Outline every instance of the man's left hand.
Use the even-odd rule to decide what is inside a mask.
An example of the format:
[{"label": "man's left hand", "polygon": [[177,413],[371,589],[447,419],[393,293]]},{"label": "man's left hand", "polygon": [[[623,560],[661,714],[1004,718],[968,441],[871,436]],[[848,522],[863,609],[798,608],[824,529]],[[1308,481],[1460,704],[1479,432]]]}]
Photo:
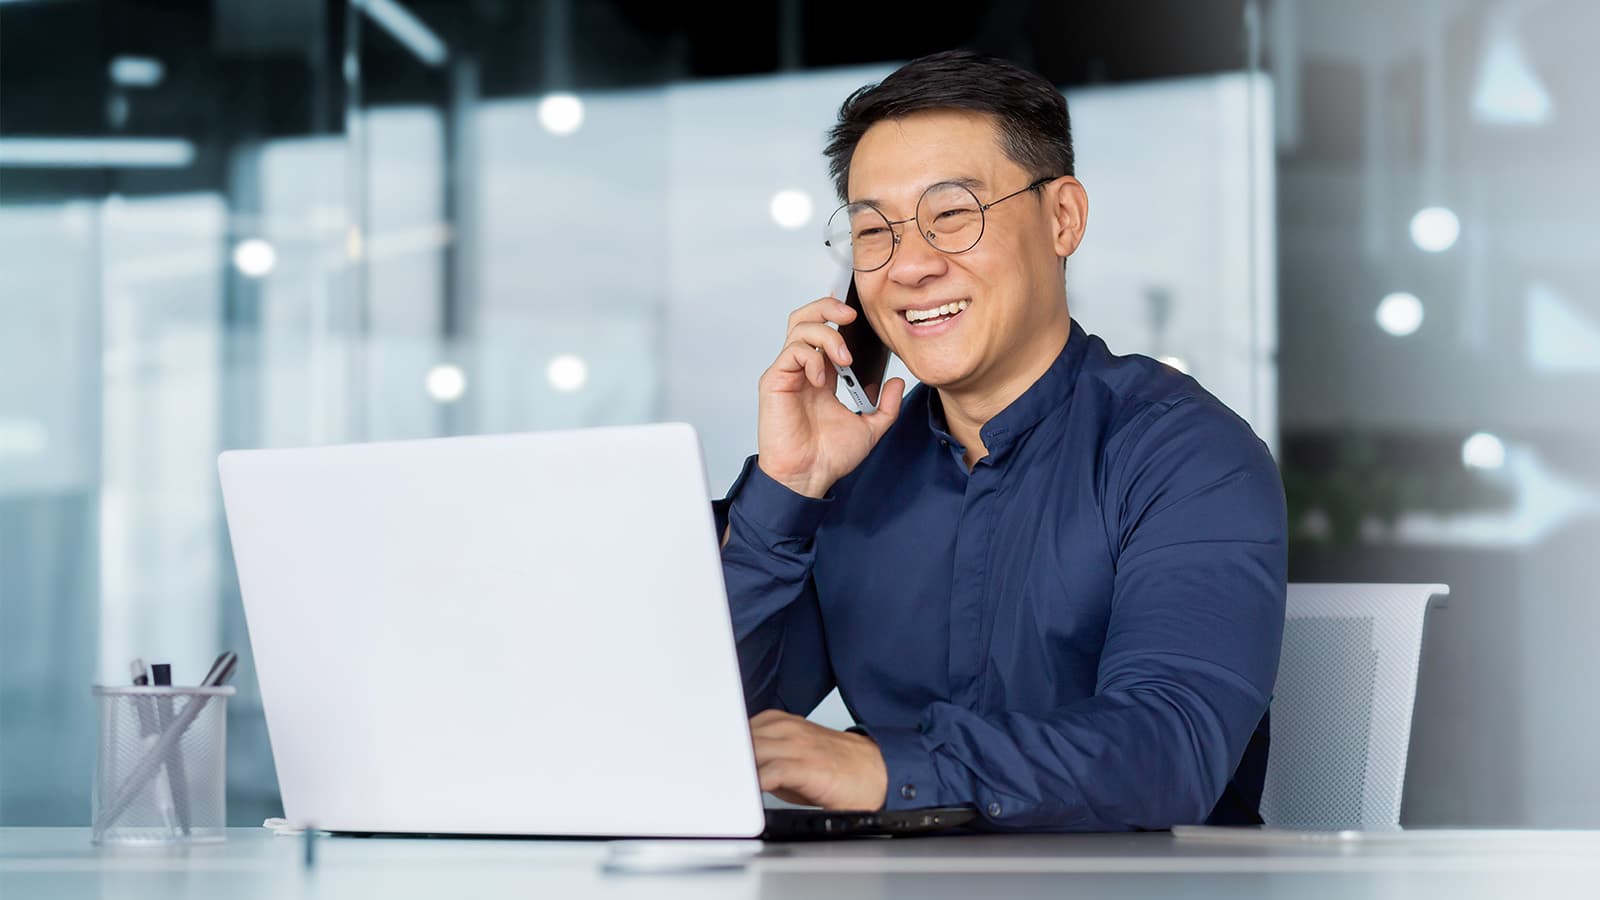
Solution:
[{"label": "man's left hand", "polygon": [[887,786],[887,769],[877,743],[860,734],[832,730],[780,710],[765,710],[751,719],[752,737],[761,790],[770,792],[787,802],[848,810],[878,810],[884,805]]}]

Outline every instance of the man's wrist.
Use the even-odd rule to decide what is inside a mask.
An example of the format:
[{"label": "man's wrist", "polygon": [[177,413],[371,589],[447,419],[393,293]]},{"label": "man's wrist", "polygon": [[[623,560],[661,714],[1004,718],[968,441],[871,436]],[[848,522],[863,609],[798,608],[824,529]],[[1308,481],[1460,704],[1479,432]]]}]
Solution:
[{"label": "man's wrist", "polygon": [[831,506],[832,499],[806,496],[771,477],[760,465],[758,458],[756,464],[749,466],[746,476],[741,479],[736,496],[732,498],[732,508],[736,508],[741,520],[755,524],[769,533],[769,539],[808,539],[814,535]]},{"label": "man's wrist", "polygon": [[798,495],[813,500],[824,500],[832,484],[831,480],[827,482],[807,476],[792,477],[775,474],[769,470],[763,465],[758,457],[757,466],[769,479]]},{"label": "man's wrist", "polygon": [[887,791],[887,765],[875,740],[870,734],[859,728],[846,729],[850,741],[860,747],[860,753],[866,769],[863,775],[862,800],[861,804],[852,804],[855,808],[874,810],[882,809]]},{"label": "man's wrist", "polygon": [[847,730],[869,737],[876,744],[883,761],[886,780],[884,795],[881,799],[881,808],[888,810],[909,809],[940,805],[944,801],[931,756],[925,748],[920,730],[914,727],[865,727],[857,725]]}]

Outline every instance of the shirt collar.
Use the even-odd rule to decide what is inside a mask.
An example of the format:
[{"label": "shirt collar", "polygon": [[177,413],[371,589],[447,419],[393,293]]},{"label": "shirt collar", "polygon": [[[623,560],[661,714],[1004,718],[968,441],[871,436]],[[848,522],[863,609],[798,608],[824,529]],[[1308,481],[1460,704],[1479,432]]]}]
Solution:
[{"label": "shirt collar", "polygon": [[[1046,372],[1008,406],[990,420],[979,432],[991,463],[1003,455],[1018,438],[1025,434],[1050,413],[1064,406],[1070,398],[1085,354],[1089,336],[1073,318],[1067,342]],[[949,432],[937,391],[930,388],[927,407],[930,431],[938,438],[958,447],[956,440]]]}]

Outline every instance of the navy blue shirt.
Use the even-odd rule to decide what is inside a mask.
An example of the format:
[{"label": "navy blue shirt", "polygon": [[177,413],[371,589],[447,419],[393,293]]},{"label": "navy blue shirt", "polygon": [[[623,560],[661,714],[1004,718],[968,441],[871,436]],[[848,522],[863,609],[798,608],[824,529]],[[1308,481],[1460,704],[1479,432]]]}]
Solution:
[{"label": "navy blue shirt", "polygon": [[1069,339],[1048,372],[980,430],[988,454],[968,471],[934,392],[921,385],[907,395],[898,420],[860,466],[820,500],[799,496],[768,477],[750,459],[718,511],[718,531],[730,527],[722,556],[748,707],[808,714],[836,684],[852,716],[880,747],[888,770],[887,809],[972,804],[989,829],[1118,830],[1202,822],[1255,823],[1266,761],[1268,703],[1278,664],[1286,589],[1286,523],[1281,480],[1268,451],[1246,423],[1187,376],[1143,356],[1116,356],[1074,321]]}]

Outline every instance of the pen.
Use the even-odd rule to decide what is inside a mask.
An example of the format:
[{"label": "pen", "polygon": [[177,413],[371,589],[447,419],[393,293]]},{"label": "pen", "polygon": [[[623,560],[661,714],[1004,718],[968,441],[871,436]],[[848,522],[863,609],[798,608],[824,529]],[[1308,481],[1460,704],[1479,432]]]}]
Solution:
[{"label": "pen", "polygon": [[[130,771],[121,791],[117,793],[93,826],[94,834],[97,840],[128,808],[143,787],[158,771],[165,755],[171,751],[210,699],[208,695],[196,695],[161,734],[156,742]],[[220,687],[230,678],[237,664],[237,655],[228,651],[219,657],[203,687]]]},{"label": "pen", "polygon": [[212,686],[219,683],[217,679],[222,668],[226,665],[230,671],[238,656],[230,650],[219,655],[214,661],[201,683],[204,686]]},{"label": "pen", "polygon": [[[186,776],[182,757],[181,740],[172,747],[164,764],[172,803],[175,808],[180,834],[188,835],[190,828],[190,823]],[[169,696],[157,697],[158,722],[160,729],[166,729],[174,718],[173,699]],[[151,666],[153,685],[160,687],[172,687],[171,664],[159,663]]]},{"label": "pen", "polygon": [[[137,715],[142,746],[147,748],[154,744],[160,728],[151,696],[136,696],[131,698]],[[165,824],[169,830],[177,831],[176,805],[171,792],[170,779],[164,771],[156,777],[155,802]],[[142,659],[136,659],[131,663],[132,683],[136,686],[149,686],[151,674]]]}]

